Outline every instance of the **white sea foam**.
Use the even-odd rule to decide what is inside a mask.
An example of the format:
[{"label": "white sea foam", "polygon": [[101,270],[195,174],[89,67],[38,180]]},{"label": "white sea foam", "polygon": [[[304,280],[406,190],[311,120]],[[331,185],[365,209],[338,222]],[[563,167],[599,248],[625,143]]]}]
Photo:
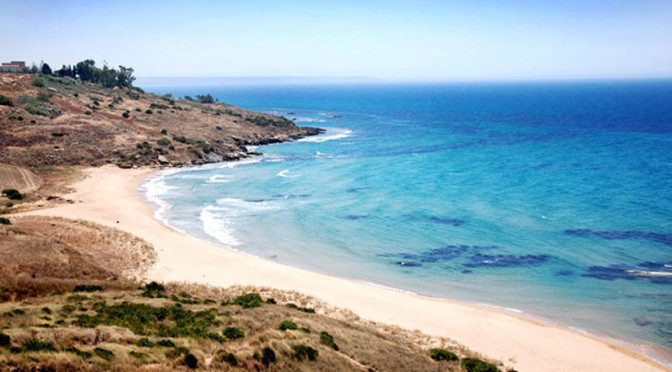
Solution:
[{"label": "white sea foam", "polygon": [[300,142],[308,142],[319,143],[334,140],[339,140],[345,138],[352,137],[352,130],[344,128],[329,128],[326,133],[316,136],[306,137],[297,141]]},{"label": "white sea foam", "polygon": [[207,183],[227,183],[231,182],[232,175],[227,175],[217,174],[219,175],[214,175],[209,178],[206,182]]},{"label": "white sea foam", "polygon": [[201,210],[200,217],[205,232],[222,243],[231,246],[237,246],[239,243],[232,234],[233,230],[231,226],[231,221],[218,212],[225,210],[226,209],[219,208],[212,206],[207,206]]},{"label": "white sea foam", "polygon": [[209,205],[203,208],[200,213],[200,219],[203,225],[203,230],[209,235],[226,245],[234,247],[240,244],[234,235],[234,222],[237,217],[277,209],[277,206],[267,202],[253,202],[235,198],[224,198],[217,200],[216,205]]},{"label": "white sea foam", "polygon": [[301,117],[292,117],[293,121],[296,122],[310,122],[308,123],[315,122],[321,122],[319,123],[326,122],[326,120],[324,119],[319,118]]},{"label": "white sea foam", "polygon": [[169,170],[161,172],[153,177],[150,178],[140,186],[140,189],[144,191],[145,198],[157,206],[154,212],[154,217],[164,224],[179,232],[184,233],[184,231],[170,224],[167,217],[169,211],[172,205],[161,198],[176,188],[166,184],[165,180],[165,176],[176,173],[174,170]]},{"label": "white sea foam", "polygon": [[278,178],[279,177],[288,178],[292,178],[299,177],[299,175],[293,174],[290,175],[290,170],[286,169],[277,173]]}]

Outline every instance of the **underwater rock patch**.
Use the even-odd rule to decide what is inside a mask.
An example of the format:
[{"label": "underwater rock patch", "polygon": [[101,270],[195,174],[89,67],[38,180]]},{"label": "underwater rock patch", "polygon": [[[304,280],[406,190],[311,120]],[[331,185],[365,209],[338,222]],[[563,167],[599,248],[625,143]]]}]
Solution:
[{"label": "underwater rock patch", "polygon": [[483,267],[506,267],[523,266],[540,264],[547,261],[550,257],[547,255],[523,255],[519,256],[515,255],[497,255],[477,253],[469,258],[470,262],[464,264],[463,266],[472,268]]},{"label": "underwater rock patch", "polygon": [[643,262],[637,265],[617,264],[606,266],[591,266],[583,276],[603,280],[607,280],[612,281],[618,279],[629,280],[644,279],[656,284],[672,284],[672,263]]},{"label": "underwater rock patch", "polygon": [[366,215],[345,215],[347,216],[343,216],[342,218],[350,220],[355,220],[366,219],[370,217]]},{"label": "underwater rock patch", "polygon": [[435,223],[446,225],[455,226],[457,227],[462,225],[466,223],[466,221],[464,220],[458,219],[442,218],[440,217],[432,216],[427,218],[429,219],[428,220]]},{"label": "underwater rock patch", "polygon": [[565,230],[563,233],[567,235],[581,237],[594,237],[606,240],[644,240],[664,244],[672,247],[672,234],[666,234],[650,232],[634,231],[595,231],[588,229],[574,229],[572,230]]}]

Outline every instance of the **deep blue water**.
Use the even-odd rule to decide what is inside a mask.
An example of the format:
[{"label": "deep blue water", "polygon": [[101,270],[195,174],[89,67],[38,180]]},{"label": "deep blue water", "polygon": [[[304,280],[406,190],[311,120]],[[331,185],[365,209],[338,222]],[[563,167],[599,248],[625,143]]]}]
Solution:
[{"label": "deep blue water", "polygon": [[222,101],[247,108],[296,118],[297,123],[328,128],[326,134],[299,142],[261,147],[264,156],[237,164],[211,165],[164,175],[149,182],[149,197],[170,204],[157,212],[171,225],[196,235],[224,242],[241,250],[287,264],[433,295],[503,306],[554,319],[568,325],[632,340],[656,344],[672,349],[672,81],[648,82],[588,82],[574,83],[288,86],[249,86],[210,88],[158,88],[149,90],[178,96],[210,93]]}]

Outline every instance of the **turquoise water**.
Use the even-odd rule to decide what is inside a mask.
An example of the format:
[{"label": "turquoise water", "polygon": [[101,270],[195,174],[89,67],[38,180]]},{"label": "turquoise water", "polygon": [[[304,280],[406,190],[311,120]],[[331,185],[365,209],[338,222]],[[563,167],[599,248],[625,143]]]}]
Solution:
[{"label": "turquoise water", "polygon": [[148,88],[156,92],[178,95],[209,93],[227,103],[293,118],[300,124],[327,128],[326,134],[296,142],[259,148],[266,155],[237,163],[218,164],[165,173],[146,184],[147,196],[161,205],[156,214],[172,226],[198,236],[219,241],[255,255],[299,267],[364,280],[421,293],[517,309],[576,327],[636,342],[652,343],[672,350],[672,82],[636,82],[418,85],[250,86],[207,88]]}]

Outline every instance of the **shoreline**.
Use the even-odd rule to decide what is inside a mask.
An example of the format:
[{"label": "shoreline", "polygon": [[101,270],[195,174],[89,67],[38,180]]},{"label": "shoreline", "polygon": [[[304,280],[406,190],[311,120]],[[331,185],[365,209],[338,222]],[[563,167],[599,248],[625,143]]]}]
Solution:
[{"label": "shoreline", "polygon": [[351,310],[365,320],[391,324],[412,330],[417,329],[427,334],[450,338],[472,350],[499,360],[519,371],[607,370],[612,371],[672,371],[658,362],[618,342],[601,338],[580,330],[563,328],[553,324],[489,304],[484,306],[429,296],[354,279],[337,277],[288,266],[188,235],[167,226],[155,218],[154,210],[138,191],[140,184],[155,174],[158,170],[146,168],[127,170],[108,166],[86,170],[88,177],[72,186],[78,191],[68,196],[78,203],[23,213],[27,215],[45,215],[89,220],[128,232],[146,240],[155,247],[158,259],[147,275],[150,280],[194,282],[216,286],[249,285],[301,292],[338,307]]}]

